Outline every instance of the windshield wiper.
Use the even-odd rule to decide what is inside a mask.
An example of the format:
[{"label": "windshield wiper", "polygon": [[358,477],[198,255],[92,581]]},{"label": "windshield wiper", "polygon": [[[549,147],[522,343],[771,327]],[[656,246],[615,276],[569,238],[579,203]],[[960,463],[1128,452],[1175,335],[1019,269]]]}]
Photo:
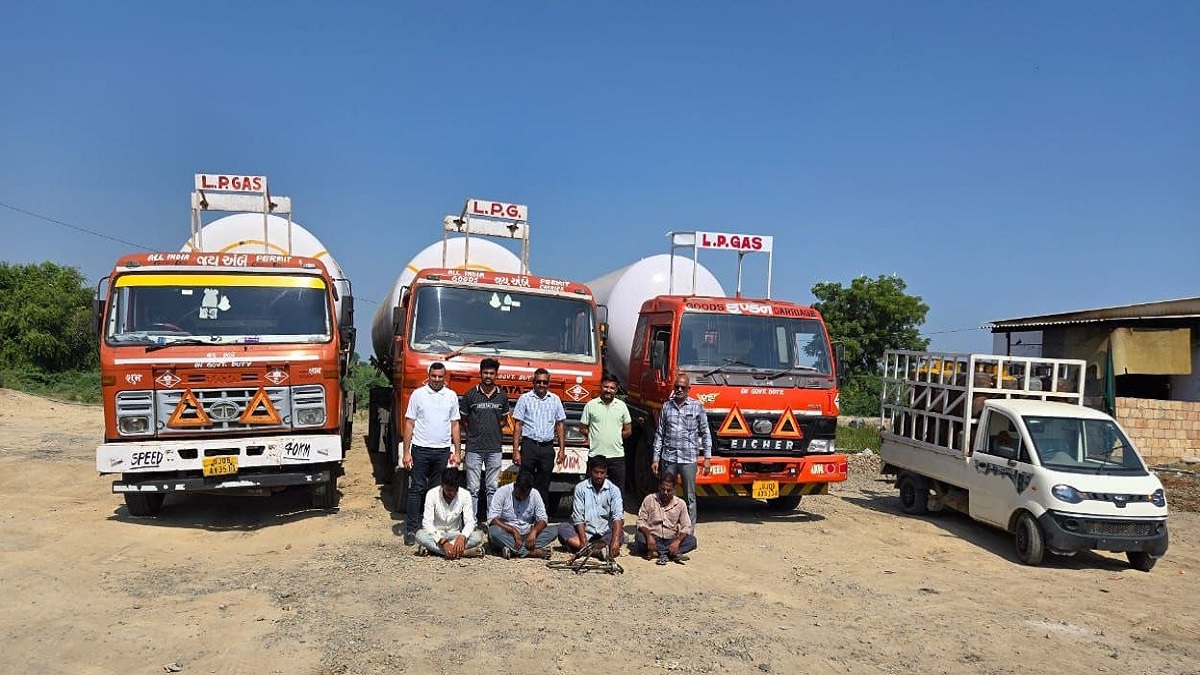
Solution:
[{"label": "windshield wiper", "polygon": [[153,352],[170,346],[189,345],[206,345],[218,342],[220,338],[216,336],[206,338],[193,337],[178,339],[173,341],[153,344],[146,348],[147,353]]},{"label": "windshield wiper", "polygon": [[730,365],[739,365],[751,368],[758,368],[754,365],[737,359],[724,359],[722,364],[703,374],[701,377],[709,377],[714,374],[722,371]]},{"label": "windshield wiper", "polygon": [[760,375],[754,375],[755,379],[772,380],[779,377],[790,374],[797,370],[809,372],[820,372],[818,368],[812,366],[800,365],[801,366],[796,366],[773,373]]},{"label": "windshield wiper", "polygon": [[480,340],[469,342],[454,350],[445,356],[443,360],[449,360],[461,354],[466,348],[481,346],[489,346],[511,342],[511,340],[505,339],[494,339],[490,340]]}]

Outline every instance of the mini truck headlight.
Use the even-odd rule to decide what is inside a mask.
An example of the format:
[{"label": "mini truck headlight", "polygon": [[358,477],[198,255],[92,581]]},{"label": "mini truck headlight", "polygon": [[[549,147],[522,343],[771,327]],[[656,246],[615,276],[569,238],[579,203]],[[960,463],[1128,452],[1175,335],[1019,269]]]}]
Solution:
[{"label": "mini truck headlight", "polygon": [[1159,507],[1164,507],[1166,504],[1166,499],[1164,490],[1160,488],[1155,490],[1150,497],[1150,500],[1153,505]]},{"label": "mini truck headlight", "polygon": [[150,416],[140,415],[129,415],[118,418],[118,426],[119,430],[122,435],[145,435],[151,432]]},{"label": "mini truck headlight", "polygon": [[1072,486],[1063,484],[1059,484],[1052,487],[1051,491],[1054,497],[1066,503],[1077,504],[1081,502],[1084,498],[1082,494]]},{"label": "mini truck headlight", "polygon": [[813,439],[809,445],[809,451],[813,453],[831,453],[835,452],[835,441],[831,439]]},{"label": "mini truck headlight", "polygon": [[323,424],[326,420],[324,408],[307,408],[296,411],[296,422],[298,426],[315,426]]}]

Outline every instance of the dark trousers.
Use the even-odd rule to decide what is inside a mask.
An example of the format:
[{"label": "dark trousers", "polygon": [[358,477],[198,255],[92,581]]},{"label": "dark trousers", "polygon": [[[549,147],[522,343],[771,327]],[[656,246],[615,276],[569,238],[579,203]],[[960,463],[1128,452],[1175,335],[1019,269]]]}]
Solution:
[{"label": "dark trousers", "polygon": [[624,495],[626,491],[625,480],[625,457],[611,457],[606,459],[607,463],[607,479],[615,485]]},{"label": "dark trousers", "polygon": [[406,533],[414,534],[420,529],[426,493],[432,486],[440,485],[441,475],[447,466],[451,448],[430,448],[413,445],[411,451],[413,465],[410,471],[410,484],[407,498],[406,515]]},{"label": "dark trousers", "polygon": [[521,471],[529,473],[533,480],[533,485],[542,498],[547,510],[551,510],[553,506],[550,501],[550,493],[549,489],[554,466],[556,452],[553,442],[543,445],[528,438],[521,438],[521,452],[522,458]]},{"label": "dark trousers", "polygon": [[[634,542],[630,546],[630,553],[633,555],[645,555],[647,548],[647,543],[645,535],[640,530],[636,533]],[[686,535],[681,542],[677,553],[681,555],[696,549],[697,543],[694,535]],[[660,557],[669,555],[669,545],[673,539],[655,537],[656,549],[655,553]]]}]

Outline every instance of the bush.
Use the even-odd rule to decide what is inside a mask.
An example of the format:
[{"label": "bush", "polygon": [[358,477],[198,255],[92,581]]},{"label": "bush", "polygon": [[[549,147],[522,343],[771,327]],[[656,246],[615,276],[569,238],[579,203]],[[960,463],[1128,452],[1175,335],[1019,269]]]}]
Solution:
[{"label": "bush", "polygon": [[877,453],[880,448],[881,441],[879,428],[873,424],[869,423],[859,426],[839,425],[837,429],[836,444],[839,451],[844,452],[871,450]]},{"label": "bush", "polygon": [[49,373],[33,368],[9,369],[0,370],[0,388],[9,388],[27,393],[54,399],[92,403],[101,402],[100,374],[98,370],[82,371],[68,371],[57,373]]}]

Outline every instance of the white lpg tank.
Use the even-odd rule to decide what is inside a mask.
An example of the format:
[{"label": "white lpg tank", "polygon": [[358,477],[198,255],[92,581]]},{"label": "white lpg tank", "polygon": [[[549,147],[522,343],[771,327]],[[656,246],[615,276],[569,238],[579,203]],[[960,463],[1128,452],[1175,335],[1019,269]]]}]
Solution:
[{"label": "white lpg tank", "polygon": [[[671,255],[661,254],[644,258],[633,264],[610,273],[588,283],[597,303],[607,305],[609,326],[607,353],[613,374],[624,384],[628,384],[629,357],[638,316],[644,302],[656,296],[669,294],[726,297],[724,289],[711,272],[702,265],[698,265],[689,258],[675,256],[673,272],[674,283],[670,285],[671,269]],[[694,264],[696,268],[695,290],[691,287]]]},{"label": "white lpg tank", "polygon": [[439,241],[430,245],[415,255],[397,277],[387,296],[381,301],[372,321],[371,334],[373,348],[378,359],[384,360],[391,356],[393,334],[392,312],[399,302],[402,289],[411,283],[417,272],[427,268],[465,269],[520,274],[521,270],[521,259],[502,245],[477,237],[471,239],[469,247],[470,263],[466,259],[467,249],[466,238],[457,237],[446,240],[446,257],[443,265],[443,242]]},{"label": "white lpg tank", "polygon": [[[201,231],[201,246],[194,247],[191,238],[182,246],[181,252],[203,251],[217,253],[265,253],[289,256],[288,219],[273,215],[267,215],[267,237],[265,251],[263,238],[264,230],[262,214],[242,213],[220,218],[204,226]],[[291,224],[291,242],[290,254],[318,259],[324,264],[333,279],[345,279],[346,275],[318,238],[293,220]],[[342,300],[350,292],[349,281],[334,282],[339,297],[335,302],[335,310],[340,317]]]}]

